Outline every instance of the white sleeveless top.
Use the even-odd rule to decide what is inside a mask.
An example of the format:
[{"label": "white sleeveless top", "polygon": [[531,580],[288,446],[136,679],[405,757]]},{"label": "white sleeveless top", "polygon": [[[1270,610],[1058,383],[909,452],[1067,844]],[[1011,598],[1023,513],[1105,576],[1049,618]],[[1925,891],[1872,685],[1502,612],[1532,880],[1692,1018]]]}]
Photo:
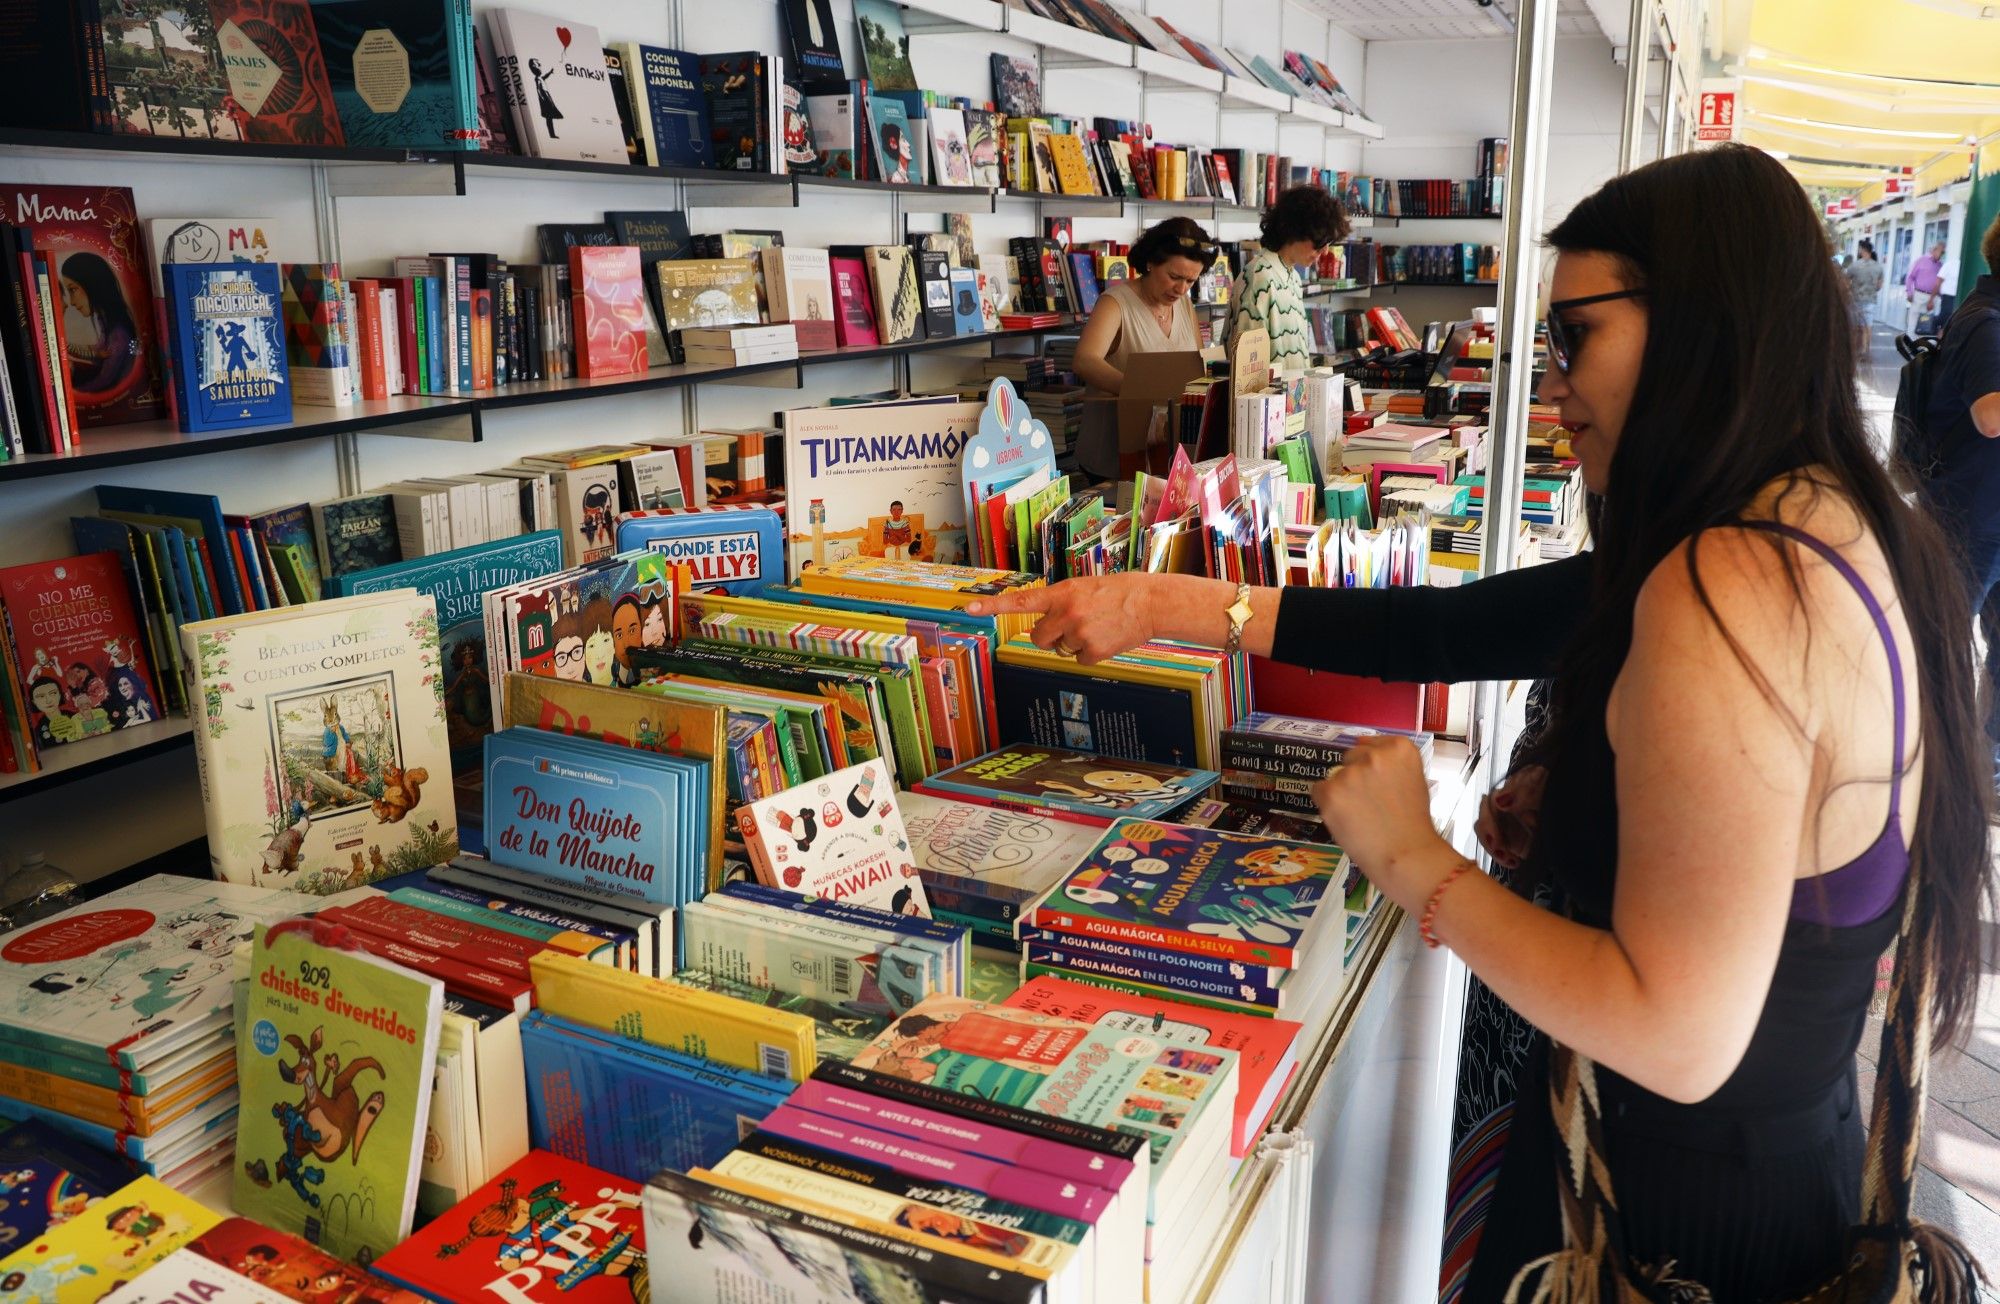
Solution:
[{"label": "white sleeveless top", "polygon": [[1122,312],[1120,331],[1106,360],[1121,373],[1126,370],[1128,357],[1135,353],[1194,351],[1200,348],[1199,332],[1191,302],[1184,296],[1175,305],[1172,331],[1162,331],[1157,318],[1132,281],[1122,280],[1112,283],[1104,292],[1104,297],[1115,299]]}]

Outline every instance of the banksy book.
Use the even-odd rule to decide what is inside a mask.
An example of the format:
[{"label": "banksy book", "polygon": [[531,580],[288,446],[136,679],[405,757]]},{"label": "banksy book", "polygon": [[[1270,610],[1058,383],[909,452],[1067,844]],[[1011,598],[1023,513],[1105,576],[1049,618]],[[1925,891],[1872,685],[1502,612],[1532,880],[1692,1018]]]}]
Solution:
[{"label": "banksy book", "polygon": [[238,1025],[237,1052],[240,1098],[232,1203],[245,1217],[301,1237],[340,1258],[367,1262],[391,1249],[411,1232],[442,1017],[443,983],[364,952],[321,943],[332,927],[301,920],[258,931]]},{"label": "banksy book", "polygon": [[186,625],[181,631],[197,707],[193,724],[212,868],[218,879],[325,894],[444,862],[457,852],[457,827],[450,782],[449,734],[441,689],[444,676],[435,601],[408,588]]}]

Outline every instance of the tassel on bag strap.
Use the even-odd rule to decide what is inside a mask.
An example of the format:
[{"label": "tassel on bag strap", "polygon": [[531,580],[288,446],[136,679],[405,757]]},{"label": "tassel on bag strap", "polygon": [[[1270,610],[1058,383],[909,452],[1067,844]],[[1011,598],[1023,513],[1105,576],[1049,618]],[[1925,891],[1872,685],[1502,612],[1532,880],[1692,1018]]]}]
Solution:
[{"label": "tassel on bag strap", "polygon": [[[1935,983],[1935,942],[1920,880],[1913,868],[1899,930],[1889,1016],[1884,1023],[1863,1176],[1862,1224],[1851,1231],[1848,1261],[1835,1277],[1799,1298],[1797,1304],[1978,1304],[1984,1273],[1957,1237],[1934,1225],[1912,1222],[1909,1213],[1919,1155],[1931,1042],[1931,1004]],[[1631,1264],[1624,1252],[1613,1185],[1606,1165],[1595,1066],[1590,1059],[1552,1041],[1549,1100],[1562,1148],[1559,1188],[1565,1248],[1527,1263],[1515,1274],[1504,1304],[1713,1304],[1712,1293],[1699,1283],[1674,1277],[1672,1261],[1650,1270]]]}]

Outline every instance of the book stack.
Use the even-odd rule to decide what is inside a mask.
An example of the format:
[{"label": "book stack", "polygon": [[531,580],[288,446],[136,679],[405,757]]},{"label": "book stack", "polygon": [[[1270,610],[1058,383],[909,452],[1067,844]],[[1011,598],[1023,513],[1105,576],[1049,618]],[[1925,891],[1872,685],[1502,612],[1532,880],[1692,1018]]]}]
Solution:
[{"label": "book stack", "polygon": [[303,912],[319,903],[297,893],[160,875],[70,909],[10,937],[0,967],[6,1013],[0,1020],[0,1110],[10,1117],[39,1121],[172,1186],[187,1190],[228,1166],[235,1152],[238,1093],[236,1039],[232,1022],[231,953],[258,925]]},{"label": "book stack", "polygon": [[680,333],[683,360],[690,365],[731,367],[797,359],[801,353],[798,335],[793,323],[781,322],[773,325],[682,329]]},{"label": "book stack", "polygon": [[913,784],[913,791],[1040,817],[1104,827],[1121,818],[1168,819],[1219,781],[1219,772],[1148,762],[1118,760],[1064,748],[1011,744]]},{"label": "book stack", "polygon": [[1217,768],[1221,728],[1246,706],[1247,666],[1243,659],[1212,649],[1166,642],[1151,642],[1087,666],[1059,653],[1038,647],[1025,637],[1008,641],[997,652],[995,682],[1005,741],[1091,751],[1107,758],[1207,769]]},{"label": "book stack", "polygon": [[1359,738],[1381,736],[1407,737],[1416,744],[1427,765],[1433,750],[1433,735],[1258,712],[1247,714],[1223,731],[1221,797],[1261,802],[1316,818],[1318,809],[1311,788],[1344,761],[1347,752]]},{"label": "book stack", "polygon": [[1019,923],[1027,909],[1074,869],[1099,840],[1094,826],[1039,818],[1010,810],[923,792],[905,792],[898,797],[915,864],[931,904],[933,918],[964,929],[983,946],[1019,950]]}]

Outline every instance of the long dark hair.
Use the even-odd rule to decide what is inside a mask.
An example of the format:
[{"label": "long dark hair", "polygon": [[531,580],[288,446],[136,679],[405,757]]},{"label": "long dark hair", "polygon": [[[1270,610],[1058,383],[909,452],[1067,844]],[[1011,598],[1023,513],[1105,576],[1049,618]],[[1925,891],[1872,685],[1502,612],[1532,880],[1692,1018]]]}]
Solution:
[{"label": "long dark hair", "polygon": [[[1962,1031],[1973,1009],[1979,971],[1979,904],[1992,889],[1989,838],[1993,755],[1979,720],[1968,583],[1942,531],[1900,499],[1872,445],[1855,396],[1856,360],[1845,296],[1821,223],[1797,183],[1763,151],[1732,145],[1675,156],[1618,177],[1578,204],[1546,239],[1558,252],[1609,254],[1622,264],[1629,284],[1647,289],[1648,335],[1630,408],[1614,454],[1598,532],[1595,599],[1556,676],[1552,723],[1537,756],[1558,762],[1601,723],[1611,688],[1630,648],[1635,598],[1652,570],[1686,539],[1689,574],[1705,607],[1752,678],[1762,678],[1715,611],[1696,568],[1696,549],[1704,531],[1738,522],[1766,485],[1790,475],[1784,494],[1820,492],[1801,472],[1814,468],[1848,498],[1884,551],[1915,647],[1924,774],[1911,850],[1914,873],[1922,875],[1939,968],[1933,1011],[1946,1041]],[[1794,553],[1771,536],[1800,603],[1804,594]]]},{"label": "long dark hair", "polygon": [[124,292],[117,275],[106,259],[94,253],[84,251],[70,255],[61,265],[60,274],[62,278],[73,281],[84,290],[94,314],[102,318],[110,330],[134,331],[134,324],[126,304]]}]

